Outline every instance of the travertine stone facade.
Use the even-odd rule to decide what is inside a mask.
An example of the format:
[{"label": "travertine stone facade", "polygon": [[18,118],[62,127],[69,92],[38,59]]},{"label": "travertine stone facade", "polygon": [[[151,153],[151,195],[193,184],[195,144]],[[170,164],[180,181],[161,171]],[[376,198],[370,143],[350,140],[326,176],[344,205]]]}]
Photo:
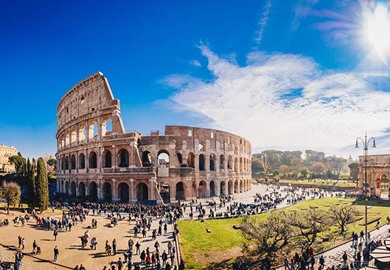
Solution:
[{"label": "travertine stone facade", "polygon": [[5,173],[13,173],[15,172],[15,168],[14,164],[9,163],[9,157],[16,155],[17,155],[17,150],[15,147],[11,146],[0,145],[0,172]]},{"label": "travertine stone facade", "polygon": [[165,126],[165,135],[160,135],[158,131],[152,132],[148,137],[136,132],[125,132],[121,117],[119,100],[114,98],[107,80],[102,73],[96,73],[74,86],[60,101],[57,114],[58,128],[57,135],[58,150],[56,155],[57,161],[57,192],[79,197],[84,197],[90,200],[133,202],[138,201],[169,201],[209,197],[239,193],[249,190],[251,186],[251,143],[240,136],[217,130],[184,126]]},{"label": "travertine stone facade", "polygon": [[389,184],[390,174],[390,154],[385,154],[381,155],[367,155],[367,164],[366,168],[365,166],[364,156],[359,156],[359,165],[358,186],[363,194],[365,179],[365,168],[367,169],[367,177],[368,191],[368,195],[375,196],[380,197],[378,198],[388,199],[390,195],[390,188]]}]

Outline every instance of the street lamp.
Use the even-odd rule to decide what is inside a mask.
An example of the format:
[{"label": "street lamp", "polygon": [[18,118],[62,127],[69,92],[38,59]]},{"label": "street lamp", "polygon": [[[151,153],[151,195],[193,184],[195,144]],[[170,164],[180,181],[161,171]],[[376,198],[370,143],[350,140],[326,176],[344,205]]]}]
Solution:
[{"label": "street lamp", "polygon": [[367,134],[366,132],[364,139],[357,137],[356,142],[355,148],[359,148],[359,142],[360,140],[363,144],[364,154],[364,187],[363,189],[365,201],[365,243],[367,244],[368,235],[367,232],[367,210],[368,198],[367,194],[368,192],[367,173],[368,153],[368,146],[371,140],[373,143],[371,147],[376,148],[375,139],[374,137],[367,139]]}]

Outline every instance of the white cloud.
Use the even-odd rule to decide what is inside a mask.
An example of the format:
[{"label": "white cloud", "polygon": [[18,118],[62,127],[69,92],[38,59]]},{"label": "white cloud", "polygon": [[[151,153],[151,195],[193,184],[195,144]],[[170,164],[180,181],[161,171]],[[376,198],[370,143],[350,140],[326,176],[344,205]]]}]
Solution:
[{"label": "white cloud", "polygon": [[205,82],[186,75],[174,75],[167,78],[165,83],[178,90],[170,99],[185,110],[205,116],[207,126],[239,134],[251,140],[253,147],[267,149],[273,148],[282,149],[318,149],[330,154],[355,153],[353,146],[356,136],[363,136],[366,130],[372,136],[385,136],[390,124],[390,94],[385,92],[373,89],[366,76],[356,73],[338,73],[334,71],[322,71],[312,59],[300,55],[282,54],[273,54],[269,55],[259,52],[249,53],[246,66],[240,66],[215,54],[205,46],[200,46],[202,53],[208,60],[208,69],[214,76],[213,80]]},{"label": "white cloud", "polygon": [[202,66],[200,62],[197,60],[192,60],[191,59],[190,64],[197,67],[201,67]]},{"label": "white cloud", "polygon": [[260,13],[260,18],[258,24],[259,29],[256,34],[255,40],[257,44],[260,44],[262,40],[263,36],[264,30],[268,22],[268,18],[270,10],[272,5],[271,0],[268,0],[265,4],[263,8],[261,15]]}]

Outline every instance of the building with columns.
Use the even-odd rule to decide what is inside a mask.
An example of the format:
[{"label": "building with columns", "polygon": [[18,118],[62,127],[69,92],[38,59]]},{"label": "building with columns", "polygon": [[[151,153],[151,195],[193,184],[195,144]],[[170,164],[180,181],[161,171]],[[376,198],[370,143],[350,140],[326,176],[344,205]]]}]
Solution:
[{"label": "building with columns", "polygon": [[389,190],[390,190],[389,182],[390,176],[390,154],[383,154],[379,155],[367,155],[367,162],[366,167],[364,160],[365,156],[359,156],[359,167],[358,182],[358,186],[362,194],[365,181],[366,170],[367,172],[368,195],[378,197],[384,199],[389,199],[390,194]]},{"label": "building with columns", "polygon": [[118,201],[122,202],[169,201],[203,198],[239,193],[249,190],[251,186],[251,145],[249,141],[237,135],[218,130],[185,126],[166,126],[164,135],[160,135],[159,131],[153,131],[148,137],[135,131],[126,132],[120,114],[120,102],[114,97],[107,80],[102,73],[98,72],[75,85],[72,89],[65,94],[58,105],[57,124],[57,193],[83,198],[93,201]]},{"label": "building with columns", "polygon": [[9,157],[17,155],[17,150],[15,147],[11,146],[0,145],[0,172],[3,173],[14,173],[15,171],[15,165],[9,162]]}]

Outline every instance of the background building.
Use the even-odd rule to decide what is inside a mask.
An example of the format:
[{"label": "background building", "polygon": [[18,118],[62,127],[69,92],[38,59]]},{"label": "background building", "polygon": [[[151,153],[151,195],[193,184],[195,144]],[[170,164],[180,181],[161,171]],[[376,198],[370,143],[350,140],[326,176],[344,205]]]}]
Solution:
[{"label": "background building", "polygon": [[0,173],[14,173],[15,171],[15,166],[9,162],[9,157],[16,155],[17,155],[17,150],[15,147],[11,146],[0,145]]},{"label": "background building", "polygon": [[389,199],[390,192],[389,191],[390,165],[390,154],[384,154],[380,155],[368,155],[367,157],[368,159],[366,169],[364,162],[364,156],[359,156],[359,165],[358,186],[362,192],[365,181],[365,168],[367,171],[367,181],[368,185],[369,195],[374,196],[385,199]]},{"label": "background building", "polygon": [[57,192],[94,201],[98,200],[127,202],[132,201],[154,202],[202,198],[239,193],[249,190],[251,185],[251,145],[249,141],[237,135],[217,130],[184,126],[166,126],[164,135],[160,135],[159,131],[154,131],[147,137],[135,131],[126,132],[121,118],[119,100],[114,98],[107,80],[102,73],[96,73],[74,86],[61,100],[58,106],[57,125]]}]

